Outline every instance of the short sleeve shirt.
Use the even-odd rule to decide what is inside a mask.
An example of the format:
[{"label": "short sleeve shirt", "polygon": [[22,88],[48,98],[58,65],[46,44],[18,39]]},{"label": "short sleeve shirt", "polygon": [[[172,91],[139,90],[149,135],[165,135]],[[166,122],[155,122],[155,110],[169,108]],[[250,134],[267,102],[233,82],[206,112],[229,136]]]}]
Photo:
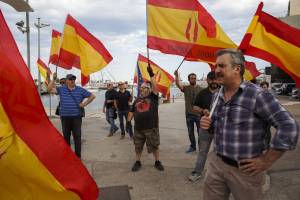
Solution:
[{"label": "short sleeve shirt", "polygon": [[149,96],[143,97],[138,97],[134,102],[132,106],[131,112],[133,112],[133,114],[135,122],[135,129],[140,130],[150,129],[154,128],[158,128],[158,95],[155,94],[151,92]]},{"label": "short sleeve shirt", "polygon": [[194,113],[192,107],[197,95],[201,90],[201,87],[197,85],[193,86],[189,85],[188,86],[184,86],[183,89],[185,101],[185,106],[186,114],[193,114],[199,116],[199,113],[195,112]]},{"label": "short sleeve shirt", "polygon": [[123,111],[129,111],[130,108],[129,103],[129,102],[131,95],[129,91],[125,90],[125,92],[123,92],[119,91],[117,94],[116,98],[117,102],[118,110]]},{"label": "short sleeve shirt", "polygon": [[[111,90],[107,90],[105,94],[105,100],[115,100],[117,95],[117,92],[113,89]],[[114,105],[114,103],[106,103],[105,105],[107,109],[112,108]]]},{"label": "short sleeve shirt", "polygon": [[209,110],[210,108],[211,103],[213,94],[209,89],[210,88],[206,88],[204,89],[198,93],[194,102],[194,105],[200,107],[200,108]]},{"label": "short sleeve shirt", "polygon": [[90,92],[83,88],[78,86],[75,86],[75,88],[71,90],[66,86],[60,86],[58,87],[57,88],[57,94],[59,95],[60,99],[60,116],[63,117],[76,117],[80,116],[79,105],[83,100],[84,99],[90,96],[91,94]]}]

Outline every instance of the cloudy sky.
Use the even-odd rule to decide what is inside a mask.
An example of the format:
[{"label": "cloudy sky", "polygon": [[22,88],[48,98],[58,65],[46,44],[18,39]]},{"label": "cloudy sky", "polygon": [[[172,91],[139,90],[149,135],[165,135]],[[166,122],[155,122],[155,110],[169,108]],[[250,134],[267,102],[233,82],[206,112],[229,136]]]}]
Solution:
[{"label": "cloudy sky", "polygon": [[[138,53],[146,54],[146,0],[28,0],[34,12],[30,13],[31,67],[31,72],[34,78],[38,77],[36,63],[38,52],[37,42],[38,38],[36,29],[33,23],[37,23],[37,18],[40,17],[42,23],[50,24],[50,27],[41,28],[41,58],[48,63],[51,41],[51,30],[55,29],[62,32],[66,16],[69,13],[76,19],[101,41],[106,47],[113,57],[113,61],[100,73],[93,74],[91,78],[95,80],[106,79],[126,80],[131,81],[133,77],[135,67]],[[198,0],[212,15],[232,40],[237,44],[239,44],[256,10],[260,0]],[[11,7],[0,1],[0,7],[16,41],[23,57],[26,61],[27,56],[26,51],[26,35],[21,33],[16,27],[15,23],[21,20],[25,20],[25,13],[18,13]],[[173,55],[163,54],[159,52],[150,50],[150,59],[152,60],[172,74],[181,62],[182,57]],[[288,0],[264,0],[264,11],[277,17],[282,17],[287,14]],[[186,80],[187,74],[194,72],[200,77],[208,73],[209,69],[206,63],[190,62],[184,62],[180,70],[183,80]],[[258,68],[261,69],[268,65],[266,62],[249,57],[248,60],[256,62]],[[64,70],[58,70],[59,76],[63,76],[69,73]],[[50,69],[54,70],[56,66],[50,65]],[[78,71],[72,70],[73,73],[78,74]]]}]

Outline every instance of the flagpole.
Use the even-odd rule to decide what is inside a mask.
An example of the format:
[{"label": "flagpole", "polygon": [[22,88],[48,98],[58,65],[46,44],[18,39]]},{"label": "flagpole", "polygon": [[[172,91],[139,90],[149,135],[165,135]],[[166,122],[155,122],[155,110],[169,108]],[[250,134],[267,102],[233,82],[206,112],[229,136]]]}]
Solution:
[{"label": "flagpole", "polygon": [[176,70],[177,72],[179,69],[182,65],[185,59],[185,57],[184,57],[179,65]]},{"label": "flagpole", "polygon": [[149,52],[148,43],[148,34],[149,36],[148,31],[148,0],[146,0],[146,23],[147,37],[147,51],[148,65],[150,64]]}]

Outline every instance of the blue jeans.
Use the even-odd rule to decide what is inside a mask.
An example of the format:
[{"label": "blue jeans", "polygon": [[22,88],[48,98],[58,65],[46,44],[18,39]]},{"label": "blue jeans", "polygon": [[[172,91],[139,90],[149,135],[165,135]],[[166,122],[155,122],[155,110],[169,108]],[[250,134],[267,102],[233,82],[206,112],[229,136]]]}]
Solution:
[{"label": "blue jeans", "polygon": [[190,146],[191,148],[196,149],[196,141],[194,131],[194,123],[196,124],[198,136],[199,136],[200,121],[200,117],[196,115],[192,114],[186,114],[186,121],[188,132],[189,137],[191,145],[190,143]]},{"label": "blue jeans", "polygon": [[[122,135],[125,135],[124,120],[125,117],[125,122],[127,122],[128,112],[130,111],[120,111],[119,109],[118,114],[120,124],[121,132]],[[132,129],[129,129],[128,132],[130,136],[131,138],[133,134],[133,133]]]},{"label": "blue jeans", "polygon": [[201,175],[204,168],[207,157],[208,152],[212,141],[214,136],[214,135],[209,133],[208,131],[201,129],[200,128],[199,135],[199,151],[197,157],[196,165],[194,171],[199,175]]},{"label": "blue jeans", "polygon": [[114,118],[114,109],[112,108],[107,108],[106,111],[106,119],[107,121],[110,125],[110,133],[112,134],[119,128],[115,125]]}]

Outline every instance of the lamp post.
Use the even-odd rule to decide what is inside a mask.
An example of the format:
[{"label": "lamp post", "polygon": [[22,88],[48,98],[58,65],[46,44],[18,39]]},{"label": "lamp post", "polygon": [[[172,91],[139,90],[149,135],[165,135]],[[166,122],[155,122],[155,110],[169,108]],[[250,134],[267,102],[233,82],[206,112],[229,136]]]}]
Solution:
[{"label": "lamp post", "polygon": [[[40,18],[36,18],[38,19],[38,23],[36,25],[36,23],[34,24],[35,26],[38,30],[38,58],[40,58],[40,29],[45,27],[50,25],[48,24],[46,24],[40,23]],[[38,71],[38,91],[40,95],[41,93],[41,77],[39,69]]]}]

